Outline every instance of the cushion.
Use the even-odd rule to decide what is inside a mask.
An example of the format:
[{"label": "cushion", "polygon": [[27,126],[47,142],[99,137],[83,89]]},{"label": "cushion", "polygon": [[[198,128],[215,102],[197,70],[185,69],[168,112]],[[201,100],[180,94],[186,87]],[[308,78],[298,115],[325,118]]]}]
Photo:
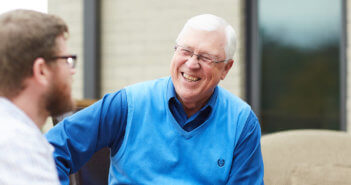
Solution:
[{"label": "cushion", "polygon": [[324,164],[320,165],[315,165],[301,164],[303,165],[298,165],[293,168],[292,174],[290,180],[290,185],[351,185],[351,166],[335,165]]}]

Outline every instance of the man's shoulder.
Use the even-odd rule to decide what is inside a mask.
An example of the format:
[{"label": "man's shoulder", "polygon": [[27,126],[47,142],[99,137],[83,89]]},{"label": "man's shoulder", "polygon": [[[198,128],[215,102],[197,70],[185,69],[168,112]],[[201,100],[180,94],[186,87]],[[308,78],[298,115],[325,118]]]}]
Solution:
[{"label": "man's shoulder", "polygon": [[1,134],[0,135],[14,135],[17,133],[21,132],[25,132],[27,131],[26,124],[21,121],[15,117],[7,115],[2,114],[0,113],[1,118],[0,119],[0,130]]},{"label": "man's shoulder", "polygon": [[146,81],[138,83],[125,87],[127,95],[133,94],[138,95],[138,94],[143,95],[144,95],[147,93],[151,93],[156,96],[155,93],[159,95],[157,96],[161,96],[163,91],[166,90],[168,84],[171,79],[169,78],[171,77],[166,77],[162,78],[159,78],[154,80]]},{"label": "man's shoulder", "polygon": [[224,101],[230,102],[230,103],[235,105],[236,106],[240,106],[244,107],[252,109],[251,108],[244,100],[243,100],[239,97],[235,95],[229,91],[225,89],[222,87],[218,86],[218,96],[224,99]]},{"label": "man's shoulder", "polygon": [[[30,126],[18,119],[8,116],[4,116],[0,118],[0,148],[3,150],[0,154],[0,168],[1,174],[5,176],[0,180],[0,184],[23,184],[27,183],[40,184],[52,184],[46,182],[50,181],[57,183],[57,175],[52,157],[52,152],[53,150],[42,135],[38,129]],[[31,182],[27,180],[32,180]]]},{"label": "man's shoulder", "polygon": [[0,145],[13,145],[15,146],[19,144],[22,145],[23,143],[30,144],[28,143],[33,143],[33,145],[37,145],[42,143],[42,138],[40,137],[43,137],[38,129],[28,125],[27,123],[23,122],[20,120],[10,116],[4,116],[0,118]]},{"label": "man's shoulder", "polygon": [[153,104],[151,105],[160,104],[161,106],[160,102],[165,100],[166,98],[166,93],[168,89],[168,85],[170,82],[170,77],[166,77],[164,78],[160,78],[155,80],[147,81],[139,83],[129,86],[125,88],[128,105],[132,105],[137,102],[142,105],[146,105],[149,103]]},{"label": "man's shoulder", "polygon": [[163,84],[167,84],[170,79],[170,77],[164,77],[162,78],[155,79],[153,80],[149,80],[137,83],[131,85],[126,87],[126,88],[141,87],[152,87],[156,85]]}]

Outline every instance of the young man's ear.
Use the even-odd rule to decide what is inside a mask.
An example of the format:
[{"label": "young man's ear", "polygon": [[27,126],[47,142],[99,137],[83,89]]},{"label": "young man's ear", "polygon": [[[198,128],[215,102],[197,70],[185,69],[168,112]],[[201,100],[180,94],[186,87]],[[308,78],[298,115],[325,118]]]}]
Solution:
[{"label": "young man's ear", "polygon": [[48,65],[47,64],[44,58],[36,58],[33,64],[33,79],[37,82],[43,85],[47,85],[49,82],[50,77],[51,73],[51,72]]},{"label": "young man's ear", "polygon": [[231,58],[226,64],[225,62],[225,66],[224,70],[221,75],[221,80],[224,80],[227,74],[231,68],[234,62],[233,58],[232,60]]}]

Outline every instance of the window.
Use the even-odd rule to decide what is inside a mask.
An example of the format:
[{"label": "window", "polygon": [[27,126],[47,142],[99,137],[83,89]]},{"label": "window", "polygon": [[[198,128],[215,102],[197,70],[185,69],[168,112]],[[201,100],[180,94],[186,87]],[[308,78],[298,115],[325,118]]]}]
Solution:
[{"label": "window", "polygon": [[[344,58],[342,42],[343,32],[342,0],[262,0],[253,3],[256,8],[251,8],[251,20],[257,25],[250,28],[252,33],[256,33],[256,41],[252,38],[255,34],[249,35],[251,42],[248,49],[254,57],[247,57],[252,60],[249,65],[248,88],[249,103],[253,104],[259,117],[263,132],[267,133],[281,130],[306,128],[327,129],[341,129],[343,105],[341,100],[343,96],[343,77],[342,67]],[[253,15],[258,15],[254,19]],[[255,43],[257,47],[252,47]]]}]

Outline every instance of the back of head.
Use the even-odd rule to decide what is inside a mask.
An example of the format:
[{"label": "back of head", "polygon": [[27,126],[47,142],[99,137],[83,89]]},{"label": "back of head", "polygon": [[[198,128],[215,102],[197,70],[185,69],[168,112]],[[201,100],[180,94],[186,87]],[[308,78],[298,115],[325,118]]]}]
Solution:
[{"label": "back of head", "polygon": [[56,46],[56,38],[61,35],[65,35],[68,31],[68,27],[63,20],[56,16],[29,10],[14,10],[0,15],[0,95],[9,98],[17,96],[25,87],[24,80],[32,75],[32,67],[35,59],[41,57],[45,59],[48,59],[52,57],[56,54],[58,49]]},{"label": "back of head", "polygon": [[191,18],[186,22],[183,28],[179,34],[176,41],[177,43],[184,34],[189,29],[193,29],[207,31],[212,31],[221,30],[225,33],[226,39],[226,48],[225,46],[226,59],[232,59],[234,55],[236,47],[236,37],[235,32],[232,26],[226,22],[223,18],[210,14],[201,14],[203,15],[198,15]]}]

